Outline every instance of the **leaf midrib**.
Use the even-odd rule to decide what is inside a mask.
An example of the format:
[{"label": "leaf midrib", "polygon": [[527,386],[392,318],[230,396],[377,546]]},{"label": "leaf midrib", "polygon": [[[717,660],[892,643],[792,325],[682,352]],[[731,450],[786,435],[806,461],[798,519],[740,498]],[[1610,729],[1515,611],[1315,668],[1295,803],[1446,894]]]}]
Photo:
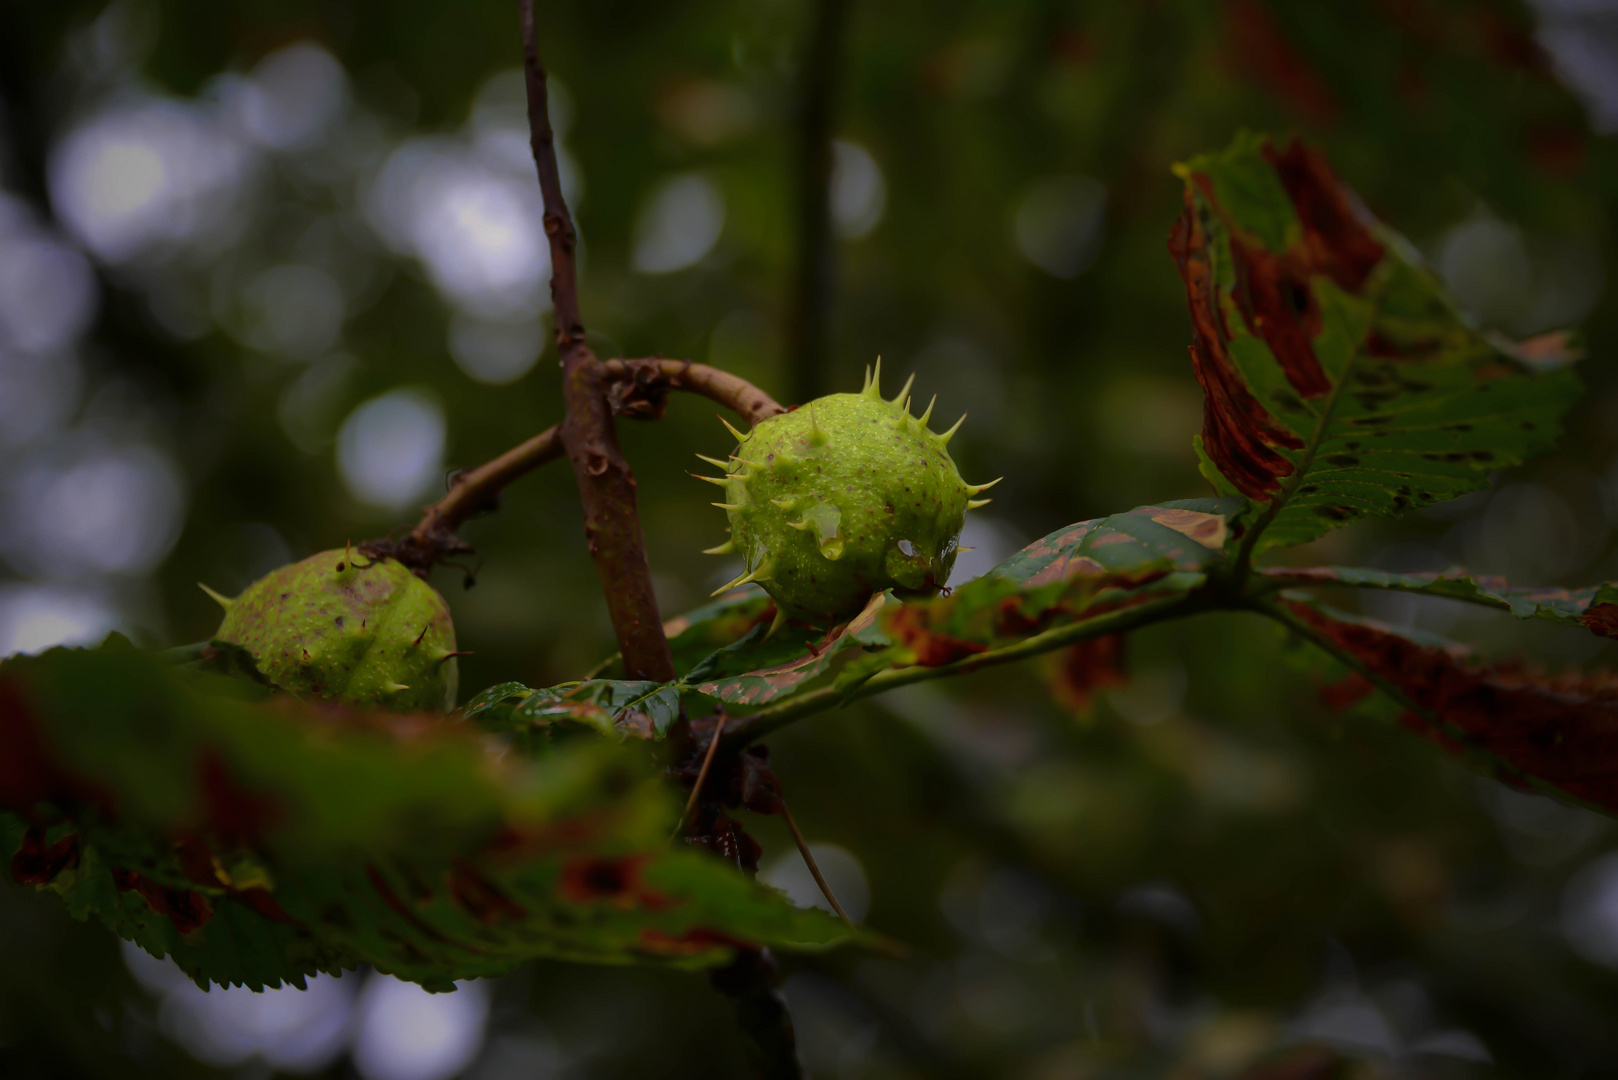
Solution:
[{"label": "leaf midrib", "polygon": [[1333,416],[1342,391],[1364,354],[1363,349],[1357,347],[1325,398],[1314,430],[1305,445],[1303,457],[1288,480],[1283,482],[1281,492],[1270,502],[1244,538],[1236,558],[1236,572],[1238,579],[1244,578],[1250,568],[1252,556],[1258,540],[1285,507],[1306,477],[1315,457],[1325,440],[1325,432]]}]

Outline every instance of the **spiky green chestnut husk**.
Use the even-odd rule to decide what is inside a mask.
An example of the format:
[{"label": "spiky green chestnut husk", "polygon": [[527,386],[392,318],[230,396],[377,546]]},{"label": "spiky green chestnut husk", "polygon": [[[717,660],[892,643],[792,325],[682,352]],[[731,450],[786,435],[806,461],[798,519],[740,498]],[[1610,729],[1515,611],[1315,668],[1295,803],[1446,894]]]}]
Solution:
[{"label": "spiky green chestnut husk", "polygon": [[757,580],[786,617],[821,625],[856,615],[874,593],[890,588],[907,595],[934,593],[944,585],[954,564],[966,510],[984,503],[971,497],[990,485],[968,485],[962,480],[945,446],[960,424],[940,435],[927,429],[932,407],[918,419],[908,414],[910,382],[891,401],[880,396],[880,365],[859,394],[834,394],[757,423],[740,441],[729,462],[706,459],[725,468],[724,478],[704,478],[722,485],[732,539],[711,552],[741,554],[746,571],[726,587]]},{"label": "spiky green chestnut husk", "polygon": [[261,672],[279,687],[293,693],[359,705],[401,710],[447,710],[454,705],[458,682],[454,629],[445,602],[437,592],[395,560],[372,559],[358,552],[339,549],[321,553],[279,569],[258,580],[233,600],[223,600],[227,611],[216,637],[242,646],[252,654]]}]

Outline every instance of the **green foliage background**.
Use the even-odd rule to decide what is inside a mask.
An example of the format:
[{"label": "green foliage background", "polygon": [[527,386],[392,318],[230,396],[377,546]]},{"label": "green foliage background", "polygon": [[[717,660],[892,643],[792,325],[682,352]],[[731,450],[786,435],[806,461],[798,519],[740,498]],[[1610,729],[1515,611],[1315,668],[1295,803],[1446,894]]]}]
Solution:
[{"label": "green foliage background", "polygon": [[[1165,248],[1181,195],[1170,164],[1226,143],[1238,127],[1306,133],[1383,219],[1453,270],[1484,322],[1519,337],[1540,330],[1510,260],[1441,257],[1455,228],[1485,212],[1520,230],[1531,254],[1580,244],[1611,261],[1618,155],[1529,45],[1530,12],[1494,3],[899,2],[851,5],[834,131],[868,149],[886,178],[886,212],[873,232],[837,245],[830,359],[814,373],[788,370],[794,244],[794,80],[815,8],[804,2],[671,4],[625,1],[543,5],[540,44],[574,111],[564,142],[582,172],[583,308],[602,354],[686,356],[726,366],[786,398],[792,385],[849,390],[877,353],[948,421],[972,412],[951,448],[969,478],[1006,477],[990,510],[1007,551],[1065,524],[1151,502],[1208,495],[1191,446],[1199,415],[1183,290]],[[870,880],[869,924],[915,948],[904,962],[847,951],[786,961],[805,1059],[824,1076],[1230,1076],[1334,1006],[1373,1008],[1395,1034],[1348,1053],[1372,1074],[1552,1077],[1618,1075],[1618,974],[1579,955],[1559,928],[1568,881],[1618,842],[1606,821],[1479,781],[1384,721],[1327,713],[1273,630],[1256,618],[1223,615],[1147,632],[1131,642],[1132,681],[1077,718],[1055,701],[1040,662],[900,691],[801,723],[771,739],[777,773],[809,838],[853,852]],[[125,387],[191,484],[185,526],[143,611],[152,644],[205,638],[218,618],[197,579],[231,594],[267,568],[252,544],[268,525],[293,558],[409,523],[366,510],[344,491],[330,447],[337,423],[359,401],[400,384],[429,387],[448,414],[448,465],[476,465],[560,417],[553,353],[510,388],[473,383],[446,356],[447,309],[414,264],[386,259],[391,274],[375,302],[349,320],[341,346],[359,361],[304,450],[276,419],[296,372],[217,330],[175,341],[147,313],[141,268],[106,271],[87,389]],[[183,96],[287,43],[309,38],[334,51],[392,136],[459,129],[484,81],[518,63],[514,6],[492,0],[166,2],[131,7],[144,79]],[[1618,309],[1604,284],[1584,310],[1587,394],[1559,451],[1499,480],[1505,492],[1398,523],[1368,522],[1323,538],[1302,559],[1407,570],[1411,551],[1493,562],[1473,568],[1571,585],[1618,577],[1612,539]],[[510,678],[534,687],[580,677],[613,648],[567,469],[556,465],[510,489],[499,512],[462,530],[483,558],[473,590],[450,568],[437,571],[463,646],[462,695]],[[205,1074],[160,1037],[108,934],[70,921],[58,903],[8,887],[0,895],[0,1061],[17,1076]],[[729,1011],[697,975],[544,965],[501,983],[502,1016],[513,1031],[536,1016],[579,1054],[578,1076],[740,1075]],[[663,424],[623,423],[665,616],[693,607],[725,576],[697,551],[721,539],[722,521],[686,468],[728,444],[706,401],[676,398]],[[96,100],[80,54],[101,4],[10,2],[0,13],[10,189],[40,199],[44,149]],[[729,207],[720,243],[697,267],[655,277],[631,269],[635,220],[658,181],[694,169],[715,179]],[[1106,189],[1105,235],[1091,266],[1063,281],[1029,264],[1013,239],[1018,206],[1043,179],[1090,176]],[[1455,634],[1558,665],[1611,662],[1573,630],[1420,608]],[[294,175],[268,181],[236,258],[249,265],[279,262],[319,208]],[[1455,1027],[1476,1032],[1497,1061],[1491,1070],[1439,1055],[1387,1056]],[[792,848],[777,819],[747,819],[771,860]],[[1524,489],[1559,499],[1566,520],[1522,512]],[[702,109],[730,101],[724,124]]]}]

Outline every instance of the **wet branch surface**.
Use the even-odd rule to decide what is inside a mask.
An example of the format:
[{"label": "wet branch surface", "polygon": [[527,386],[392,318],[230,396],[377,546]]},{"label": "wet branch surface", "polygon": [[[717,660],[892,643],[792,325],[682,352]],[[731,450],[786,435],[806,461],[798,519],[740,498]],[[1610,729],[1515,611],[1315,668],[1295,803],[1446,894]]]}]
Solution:
[{"label": "wet branch surface", "polygon": [[675,675],[670,649],[663,633],[637,510],[635,479],[617,440],[604,367],[587,344],[579,305],[575,259],[576,233],[561,188],[547,98],[545,70],[538,53],[532,0],[521,0],[521,15],[525,75],[532,149],[544,202],[544,220],[552,261],[551,286],[557,344],[562,363],[565,415],[560,427],[560,441],[574,469],[584,511],[586,540],[605,592],[609,613],[629,677],[665,681]]}]

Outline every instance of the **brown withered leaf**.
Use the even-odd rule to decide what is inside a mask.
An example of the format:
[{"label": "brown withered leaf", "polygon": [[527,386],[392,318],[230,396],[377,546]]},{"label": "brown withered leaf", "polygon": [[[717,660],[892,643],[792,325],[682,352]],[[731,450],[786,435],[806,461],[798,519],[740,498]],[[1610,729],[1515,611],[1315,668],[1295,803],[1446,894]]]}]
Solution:
[{"label": "brown withered leaf", "polygon": [[1128,677],[1124,667],[1125,653],[1125,637],[1115,634],[1079,642],[1055,654],[1051,661],[1048,683],[1057,702],[1076,716],[1087,716],[1093,708],[1096,695],[1102,690],[1127,683]]},{"label": "brown withered leaf", "polygon": [[[1590,807],[1618,815],[1618,673],[1570,671],[1550,676],[1521,662],[1475,663],[1464,648],[1430,640],[1419,640],[1371,620],[1351,617],[1296,597],[1282,597],[1279,604],[1311,636],[1350,657],[1404,699],[1401,722],[1433,743],[1517,787],[1554,789]],[[1369,683],[1352,677],[1328,687],[1328,700],[1342,706],[1368,693]]]},{"label": "brown withered leaf", "polygon": [[1243,495],[1255,503],[1253,551],[1306,542],[1339,525],[1369,515],[1392,516],[1485,487],[1491,473],[1550,447],[1579,388],[1568,363],[1576,356],[1564,335],[1515,344],[1477,329],[1456,307],[1407,242],[1375,220],[1317,152],[1296,140],[1283,145],[1243,132],[1227,150],[1193,159],[1176,169],[1185,183],[1185,211],[1171,233],[1170,247],[1186,286],[1193,330],[1192,365],[1205,394],[1204,423],[1197,443],[1205,474],[1222,493]]}]

